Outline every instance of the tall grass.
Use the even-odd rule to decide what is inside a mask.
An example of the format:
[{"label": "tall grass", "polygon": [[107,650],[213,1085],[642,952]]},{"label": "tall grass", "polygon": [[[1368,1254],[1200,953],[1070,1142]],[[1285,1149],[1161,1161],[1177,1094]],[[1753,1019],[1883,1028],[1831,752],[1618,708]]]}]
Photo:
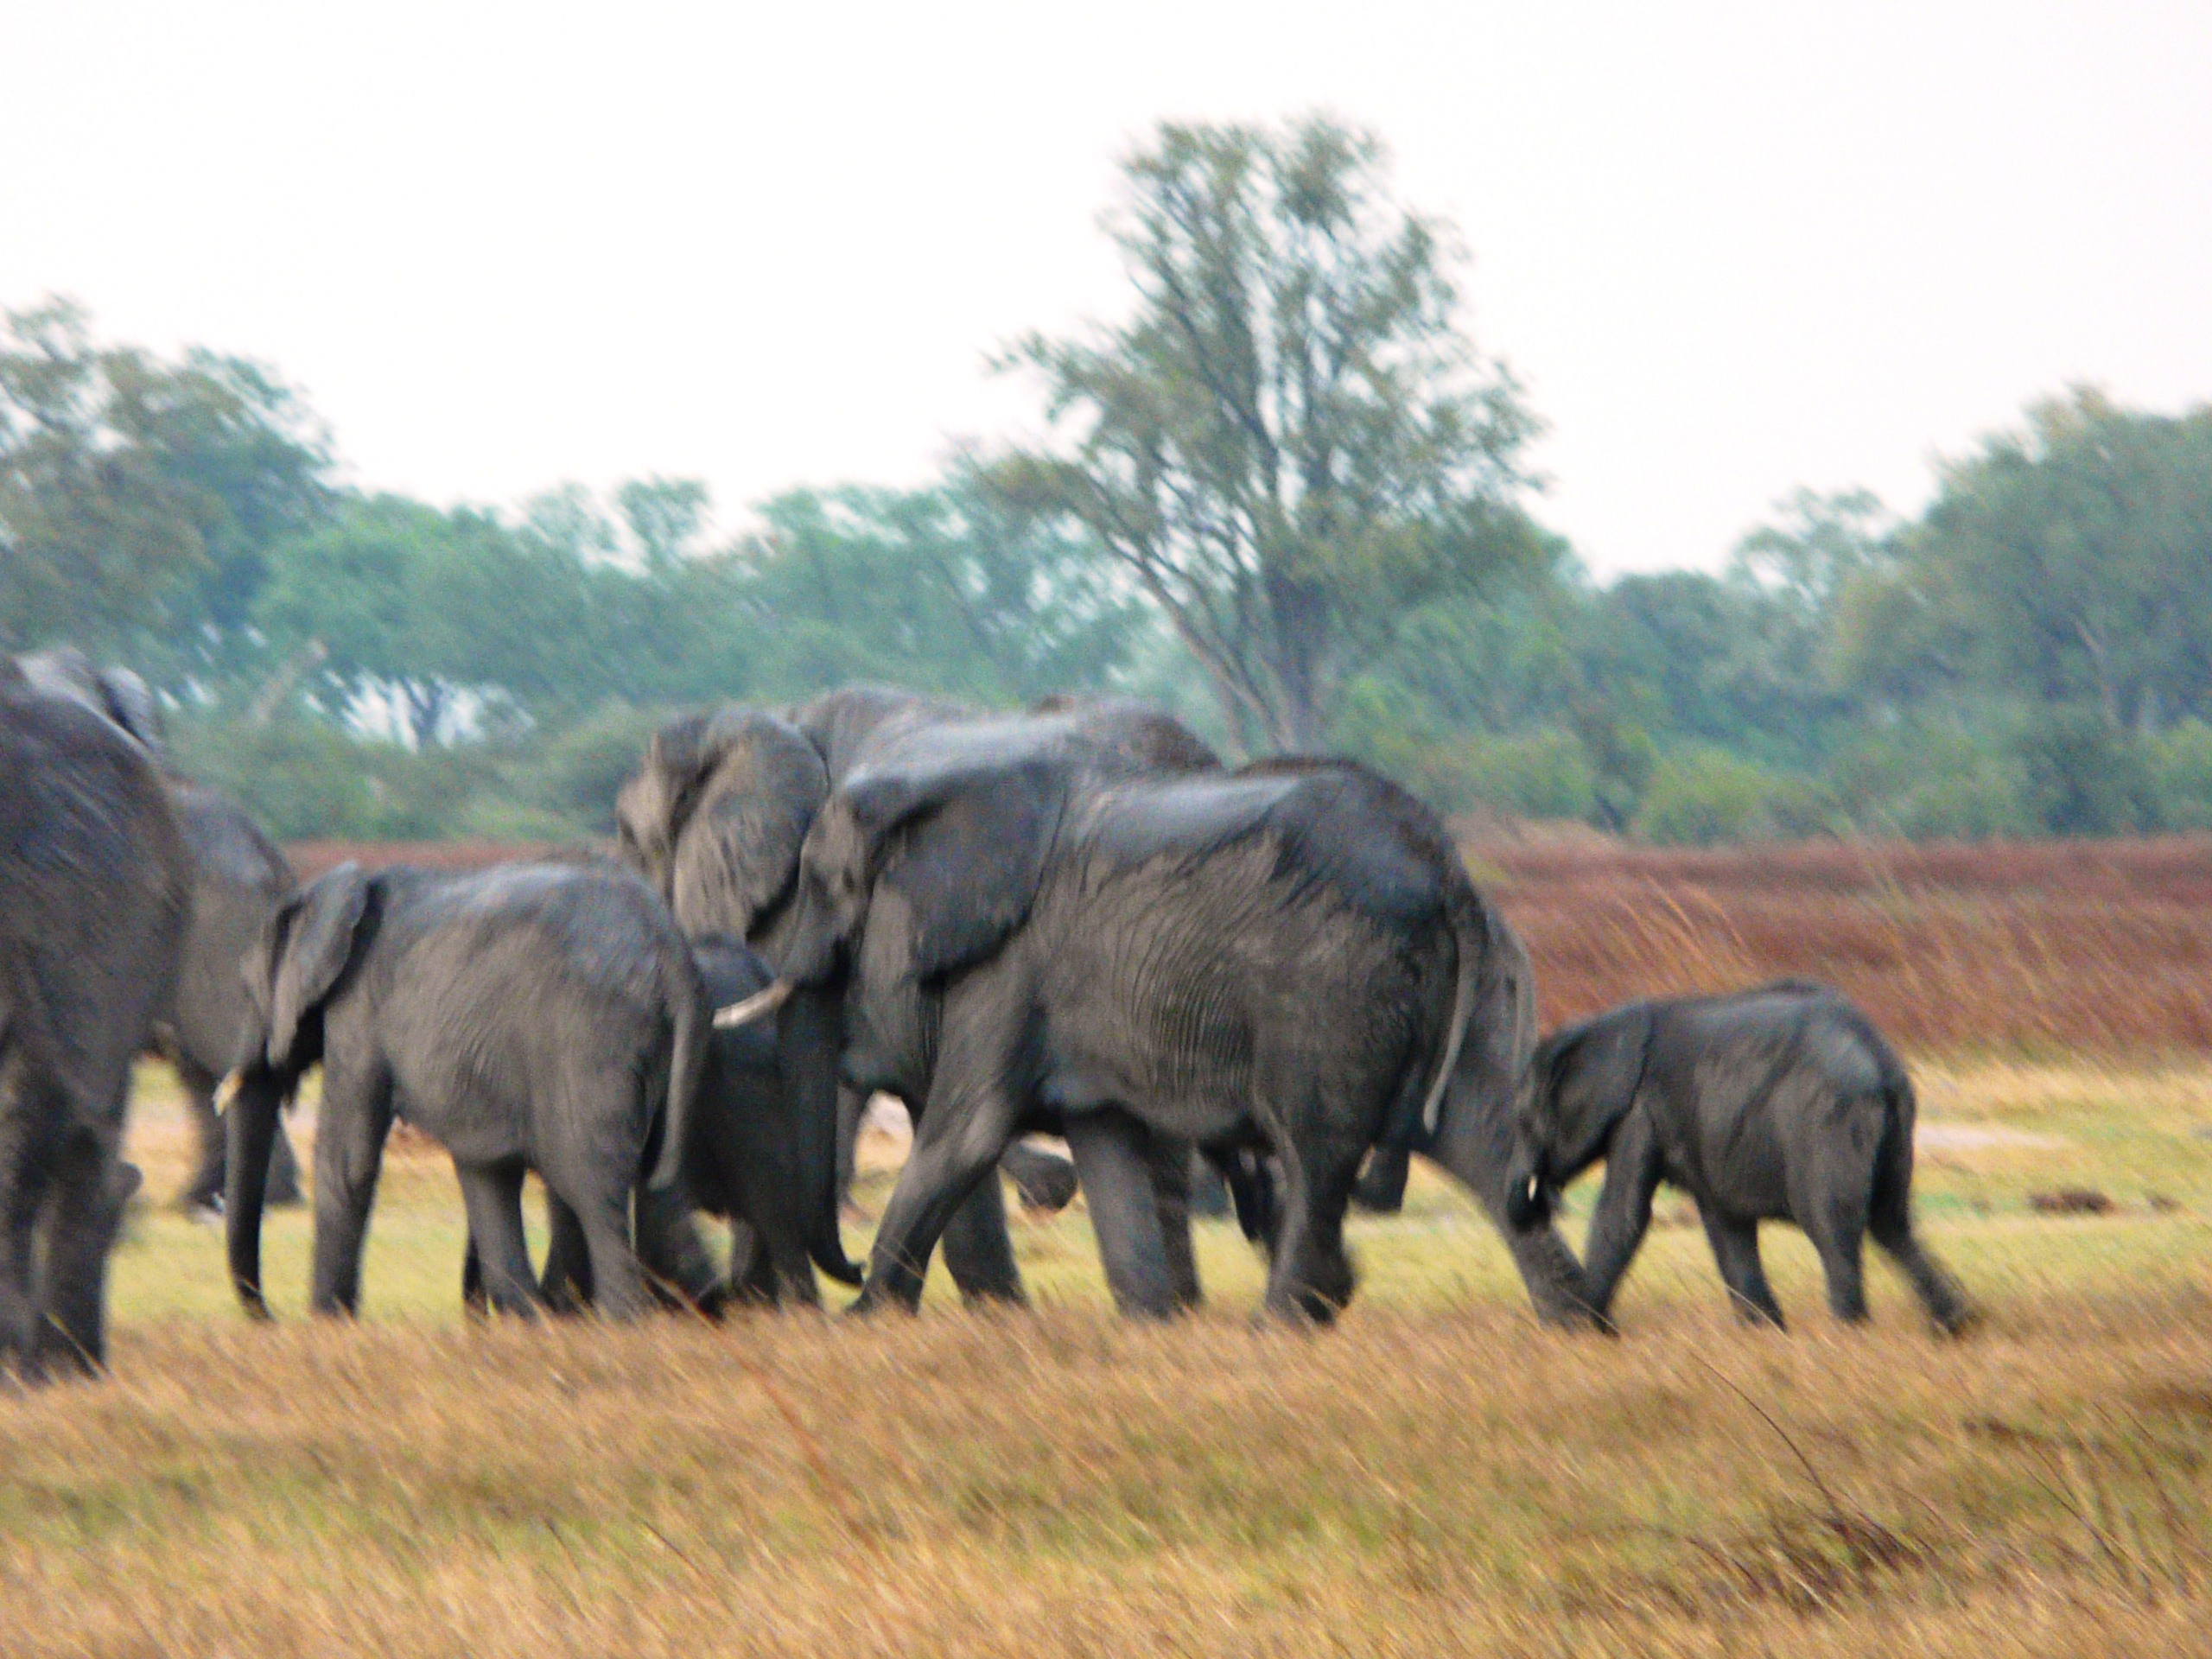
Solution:
[{"label": "tall grass", "polygon": [[1469,843],[1468,857],[1531,949],[1546,1021],[1565,1020],[1641,995],[1730,988],[1785,975],[1827,979],[1853,996],[1901,1046],[1924,1050],[1991,1049],[2126,1054],[2212,1052],[2212,837],[2179,837],[2131,842],[1955,845],[1827,842],[1707,852]]}]

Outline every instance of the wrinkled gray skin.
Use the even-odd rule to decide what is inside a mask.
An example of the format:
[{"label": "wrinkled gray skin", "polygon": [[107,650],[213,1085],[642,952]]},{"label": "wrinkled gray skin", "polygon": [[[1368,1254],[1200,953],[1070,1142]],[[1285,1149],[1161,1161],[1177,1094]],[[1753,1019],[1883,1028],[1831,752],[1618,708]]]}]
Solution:
[{"label": "wrinkled gray skin", "polygon": [[35,694],[11,660],[0,657],[0,1362],[30,1377],[103,1365],[105,1268],[138,1173],[121,1159],[131,1065],[169,991],[185,925],[188,861],[161,775],[143,747],[78,701]]},{"label": "wrinkled gray skin", "polygon": [[[1085,779],[1216,766],[1216,758],[1175,721],[1130,703],[1047,704],[1035,715],[981,719],[957,706],[884,688],[858,687],[831,693],[782,715],[734,708],[677,722],[660,732],[617,801],[623,854],[664,894],[686,933],[739,937],[777,964],[789,947],[801,847],[831,788],[857,768],[924,733],[945,732],[947,742],[1001,743],[1010,731],[1058,749]],[[880,1087],[917,1106],[926,1100],[937,1016],[935,988],[909,981],[899,995],[879,998],[873,1026],[856,1019],[841,969],[790,1000],[779,1014],[778,1046],[788,1088],[817,1126],[801,1158],[806,1180],[831,1183],[841,1195],[849,1169],[842,1167],[865,1094]],[[1157,1148],[1135,1133],[1073,1147],[1096,1219],[1100,1195],[1145,1196],[1178,1240],[1181,1300],[1197,1300],[1196,1268],[1188,1247],[1186,1151]],[[967,1298],[1020,1301],[1022,1294],[997,1182],[979,1182],[943,1232],[947,1265]]]},{"label": "wrinkled gray skin", "polygon": [[[178,1073],[200,1144],[198,1169],[179,1201],[184,1208],[211,1210],[219,1203],[225,1185],[224,1131],[213,1102],[218,1081],[236,1063],[249,1014],[240,964],[259,932],[296,884],[289,867],[240,806],[219,793],[170,776],[167,778],[193,868],[190,918],[172,999],[156,1018],[151,1048]],[[97,667],[81,651],[63,646],[17,659],[26,680],[44,694],[72,697],[100,713],[144,746],[159,764],[164,753],[164,735],[156,700],[143,680],[130,670]],[[273,1154],[269,1202],[289,1205],[301,1201],[296,1160],[280,1127]]]},{"label": "wrinkled gray skin", "polygon": [[530,1312],[543,1305],[524,1247],[519,1195],[526,1170],[540,1174],[557,1218],[564,1209],[585,1238],[599,1309],[617,1319],[639,1313],[649,1300],[630,1236],[630,1196],[651,1169],[654,1188],[675,1186],[707,1052],[710,1016],[690,952],[664,908],[633,875],[603,864],[533,863],[458,873],[391,868],[370,875],[351,863],[329,872],[282,907],[248,967],[258,1063],[248,1068],[229,1111],[228,1241],[232,1279],[249,1312],[260,1313],[259,1231],[268,1152],[280,1100],[313,1063],[324,1066],[315,1169],[315,1233],[310,1304],[319,1314],[353,1313],[359,1304],[360,1257],[385,1139],[397,1115],[440,1141],[454,1157],[485,1294],[502,1311]]},{"label": "wrinkled gray skin", "polygon": [[[678,1209],[671,1214],[647,1209],[658,1201],[648,1190],[639,1192],[639,1247],[647,1271],[672,1302],[712,1315],[729,1299],[759,1306],[819,1306],[819,1294],[810,1266],[805,1201],[793,1151],[804,1139],[785,1094],[773,1027],[761,1023],[713,1032],[708,1062],[693,1109]],[[709,1007],[735,1003],[769,986],[774,976],[763,957],[736,940],[710,935],[690,942]],[[594,1285],[582,1232],[556,1211],[542,1287],[555,1307],[569,1308],[592,1302]],[[732,1254],[727,1274],[714,1266],[688,1215],[691,1205],[732,1224]],[[823,1263],[836,1277],[841,1263]]]},{"label": "wrinkled gray skin", "polygon": [[[1525,954],[1471,886],[1434,816],[1382,779],[1351,764],[1281,760],[1223,773],[1086,787],[1046,746],[950,741],[924,732],[855,772],[824,807],[807,837],[784,975],[799,986],[820,982],[853,957],[857,1025],[864,1030],[901,1018],[913,985],[941,985],[930,1091],[910,1158],[879,1230],[859,1306],[915,1306],[936,1232],[1016,1132],[1058,1126],[1079,1154],[1088,1141],[1197,1142],[1214,1154],[1256,1149],[1274,1171],[1268,1311],[1281,1318],[1327,1319],[1349,1300],[1354,1281],[1340,1231],[1351,1184],[1368,1148],[1416,1136],[1500,1214],[1511,1156],[1511,1093],[1533,1038]],[[1119,1265],[1124,1311],[1156,1316],[1174,1309],[1174,1272],[1156,1217],[1125,1205],[1100,1224],[1101,1251]],[[1579,1270],[1556,1235],[1546,1228],[1514,1242],[1541,1308],[1565,1319],[1582,1307]]]},{"label": "wrinkled gray skin", "polygon": [[1788,981],[1738,995],[1656,1001],[1624,1006],[1552,1034],[1539,1046],[1526,1082],[1514,1184],[1515,1215],[1534,1223],[1550,1211],[1556,1192],[1602,1157],[1606,1173],[1586,1248],[1586,1274],[1593,1306],[1604,1312],[1648,1228],[1655,1191],[1667,1181],[1694,1198],[1724,1280],[1743,1315],[1781,1327],[1784,1322],[1760,1265],[1757,1230],[1761,1220],[1794,1220],[1809,1236],[1822,1262],[1832,1313],[1853,1323],[1867,1317],[1861,1273],[1862,1237],[1868,1233],[1904,1271],[1938,1328],[1955,1334],[1971,1317],[1957,1286],[1916,1240],[1910,1215],[1916,1101],[1902,1062],[1860,1012],[1833,989]]}]

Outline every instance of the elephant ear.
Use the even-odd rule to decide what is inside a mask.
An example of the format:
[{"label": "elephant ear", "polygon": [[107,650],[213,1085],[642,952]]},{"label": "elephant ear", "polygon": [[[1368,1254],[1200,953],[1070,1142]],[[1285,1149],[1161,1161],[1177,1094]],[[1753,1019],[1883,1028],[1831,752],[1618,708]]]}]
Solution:
[{"label": "elephant ear", "polygon": [[969,765],[918,773],[863,774],[845,793],[853,817],[874,849],[879,888],[889,888],[906,902],[912,946],[911,972],[918,981],[940,976],[992,955],[1028,917],[1059,824],[1065,793],[1060,768],[1046,760],[1029,760],[1006,766]]},{"label": "elephant ear", "polygon": [[1548,1071],[1542,1081],[1549,1105],[1550,1141],[1562,1177],[1585,1167],[1599,1155],[1614,1127],[1630,1109],[1643,1082],[1652,1020],[1648,1007],[1636,1007],[1599,1016],[1554,1039],[1538,1061]]},{"label": "elephant ear", "polygon": [[743,940],[786,898],[793,884],[804,838],[830,790],[827,772],[818,751],[796,727],[774,715],[733,709],[713,717],[699,730],[690,754],[671,754],[666,764],[688,767],[690,781],[677,798],[682,808],[673,861],[671,903],[679,924],[687,932],[721,931]]},{"label": "elephant ear", "polygon": [[327,998],[351,959],[355,932],[363,915],[368,894],[368,879],[359,865],[349,861],[324,874],[280,914],[283,944],[274,965],[266,1057],[270,1065],[282,1069],[289,1065],[302,1024]]}]

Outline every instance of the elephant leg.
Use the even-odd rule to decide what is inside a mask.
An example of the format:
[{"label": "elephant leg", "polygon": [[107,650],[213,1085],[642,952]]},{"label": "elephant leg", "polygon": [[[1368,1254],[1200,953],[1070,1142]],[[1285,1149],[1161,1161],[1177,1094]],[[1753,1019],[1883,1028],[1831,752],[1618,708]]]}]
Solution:
[{"label": "elephant leg", "polygon": [[1188,1182],[1188,1209],[1192,1216],[1211,1220],[1226,1220],[1234,1214],[1229,1185],[1212,1160],[1194,1149],[1192,1153]]},{"label": "elephant leg", "polygon": [[521,1196],[524,1170],[519,1161],[456,1166],[474,1251],[480,1267],[484,1293],[493,1308],[502,1313],[533,1314],[542,1305],[529,1261],[521,1213]]},{"label": "elephant leg", "polygon": [[316,1141],[315,1221],[310,1303],[315,1313],[353,1315],[358,1311],[361,1256],[385,1146],[392,1122],[390,1082],[385,1077],[331,1065],[327,1057],[322,1103]]},{"label": "elephant leg", "polygon": [[[779,1306],[782,1292],[778,1268],[760,1230],[741,1220],[732,1223],[732,1249],[728,1272],[729,1300],[749,1306],[772,1307]],[[808,1305],[819,1306],[819,1289],[810,1282],[809,1287],[815,1294]]]},{"label": "elephant leg", "polygon": [[[221,1206],[226,1182],[226,1133],[214,1098],[218,1078],[206,1069],[186,1058],[174,1062],[184,1096],[186,1108],[194,1130],[198,1149],[195,1173],[177,1203],[185,1211],[214,1211]],[[273,1160],[269,1192],[273,1197],[275,1186]]]},{"label": "elephant leg", "polygon": [[481,1262],[473,1231],[466,1238],[462,1271],[461,1296],[464,1317],[473,1320],[481,1320],[488,1312]]},{"label": "elephant leg", "polygon": [[1067,1207],[1078,1190],[1078,1180],[1070,1161],[1028,1143],[1017,1141],[1001,1160],[1001,1172],[1012,1180],[1025,1211],[1056,1212]]},{"label": "elephant leg", "polygon": [[1002,1187],[993,1171],[992,1179],[980,1181],[954,1211],[944,1226],[941,1243],[946,1267],[966,1302],[1024,1304],[1026,1298],[1011,1240]]},{"label": "elephant leg", "polygon": [[1153,1195],[1177,1305],[1180,1309],[1195,1309],[1202,1304],[1203,1294],[1192,1236],[1192,1172],[1195,1151],[1190,1143],[1179,1138],[1147,1131],[1147,1156]]},{"label": "elephant leg", "polygon": [[[887,1305],[917,1309],[930,1255],[957,1212],[978,1187],[989,1188],[990,1214],[1002,1238],[1003,1204],[995,1175],[997,1161],[1012,1139],[1022,1111],[1007,1078],[1020,1014],[990,985],[978,988],[979,995],[946,998],[941,1051],[927,1105],[918,1116],[914,1142],[874,1241],[867,1279],[853,1312],[866,1313]],[[1009,1242],[1003,1245],[1004,1282],[1020,1300]]]},{"label": "elephant leg", "polygon": [[1363,1211],[1379,1214],[1395,1214],[1402,1211],[1409,1177],[1411,1153],[1405,1147],[1377,1147],[1369,1154],[1363,1170],[1353,1191],[1352,1202]]},{"label": "elephant leg", "polygon": [[[0,1365],[10,1360],[27,1370],[31,1366],[40,1325],[39,1299],[35,1269],[39,1226],[48,1178],[35,1131],[46,1085],[22,1075],[28,1068],[0,1053]],[[67,1110],[65,1103],[54,1101],[51,1109]]]},{"label": "elephant leg", "polygon": [[280,1116],[271,1144],[271,1151],[264,1203],[276,1207],[289,1207],[303,1205],[306,1198],[300,1179],[300,1166]]},{"label": "elephant leg", "polygon": [[1143,1125],[1122,1111],[1110,1109],[1070,1115],[1064,1128],[1090,1217],[1108,1282],[1118,1310],[1126,1317],[1168,1319],[1181,1307],[1154,1190],[1151,1138]]},{"label": "elephant leg", "polygon": [[104,1309],[107,1264],[130,1197],[139,1185],[139,1171],[105,1151],[90,1135],[76,1135],[56,1177],[48,1225],[36,1367],[42,1375],[59,1370],[93,1376],[105,1367]]},{"label": "elephant leg", "polygon": [[1760,1256],[1756,1222],[1727,1218],[1708,1205],[1700,1205],[1700,1217],[1721,1274],[1739,1314],[1750,1321],[1769,1323],[1777,1329],[1786,1329],[1784,1319],[1764,1274]]},{"label": "elephant leg", "polygon": [[688,1195],[679,1190],[639,1186],[634,1198],[638,1254],[652,1293],[672,1306],[710,1318],[718,1317],[728,1291],[696,1224],[695,1210]]},{"label": "elephant leg", "polygon": [[1328,1324],[1350,1302],[1356,1280],[1342,1239],[1343,1219],[1357,1173],[1361,1149],[1355,1147],[1336,1147],[1315,1137],[1298,1153],[1278,1154],[1283,1184],[1281,1215],[1265,1301],[1266,1311],[1275,1319]]},{"label": "elephant leg", "polygon": [[588,1250],[595,1309],[602,1317],[613,1320],[631,1320],[648,1312],[652,1306],[639,1256],[631,1241],[631,1188],[627,1183],[593,1195],[578,1194],[575,1208]]},{"label": "elephant leg", "polygon": [[582,1225],[573,1209],[549,1187],[546,1192],[548,1245],[544,1265],[539,1281],[541,1299],[552,1313],[564,1316],[580,1314],[592,1306],[594,1284],[588,1245]]},{"label": "elephant leg", "polygon": [[1947,1335],[1958,1336],[1973,1323],[1972,1308],[1955,1279],[1921,1246],[1912,1228],[1908,1199],[1893,1199],[1878,1186],[1869,1218],[1869,1230],[1876,1244],[1901,1268],[1936,1325]]},{"label": "elephant leg", "polygon": [[1605,1178],[1586,1246],[1585,1272],[1590,1306],[1600,1316],[1607,1314],[1614,1294],[1649,1227],[1662,1169],[1656,1141],[1647,1117],[1631,1109],[1617,1131],[1605,1154]]},{"label": "elephant leg", "polygon": [[[836,1193],[840,1209],[856,1209],[850,1196],[856,1173],[857,1143],[870,1098],[867,1093],[840,1082],[836,1088]],[[856,1214],[855,1219],[868,1219]]]},{"label": "elephant leg", "polygon": [[1863,1189],[1858,1193],[1824,1193],[1801,1212],[1803,1226],[1821,1262],[1831,1313],[1840,1322],[1859,1324],[1868,1318],[1863,1281],[1863,1241],[1866,1227],[1866,1205]]}]

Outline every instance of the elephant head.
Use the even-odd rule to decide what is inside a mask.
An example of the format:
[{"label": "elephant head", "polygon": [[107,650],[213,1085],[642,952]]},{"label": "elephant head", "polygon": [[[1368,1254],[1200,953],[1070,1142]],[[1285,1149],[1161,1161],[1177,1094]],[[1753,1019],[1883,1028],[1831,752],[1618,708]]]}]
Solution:
[{"label": "elephant head", "polygon": [[1638,1007],[1605,1014],[1554,1033],[1536,1050],[1520,1094],[1516,1125],[1516,1146],[1508,1196],[1508,1218],[1517,1227],[1540,1224],[1550,1217],[1558,1192],[1602,1156],[1616,1127],[1635,1103],[1645,1074],[1651,1031],[1649,1010]]},{"label": "elephant head", "polygon": [[245,979],[253,1010],[241,1066],[259,1065],[283,1076],[296,1077],[320,1057],[321,1007],[352,959],[356,933],[366,909],[370,880],[357,863],[348,862],[334,868],[281,906],[264,927],[260,942],[246,959]]},{"label": "elephant head", "polygon": [[894,950],[872,950],[873,970],[920,981],[935,979],[994,954],[1027,918],[1042,879],[1066,797],[1065,767],[1052,756],[1032,752],[998,756],[959,745],[925,747],[907,760],[863,768],[824,804],[803,846],[796,909],[779,985],[822,984],[836,974],[865,930],[885,929],[898,941]]},{"label": "elephant head", "polygon": [[279,1112],[303,1071],[321,1057],[323,1007],[351,962],[370,893],[369,880],[357,863],[336,867],[283,905],[271,916],[245,961],[244,972],[251,1009],[238,1058],[234,1088],[226,1110],[226,1246],[234,1286],[249,1313],[267,1316],[259,1287],[261,1220]]},{"label": "elephant head", "polygon": [[617,820],[622,853],[666,900],[686,933],[722,932],[741,939],[753,937],[762,919],[785,900],[797,874],[801,845],[830,786],[821,754],[798,728],[773,715],[730,708],[675,721],[655,735],[640,766],[618,793]]}]

